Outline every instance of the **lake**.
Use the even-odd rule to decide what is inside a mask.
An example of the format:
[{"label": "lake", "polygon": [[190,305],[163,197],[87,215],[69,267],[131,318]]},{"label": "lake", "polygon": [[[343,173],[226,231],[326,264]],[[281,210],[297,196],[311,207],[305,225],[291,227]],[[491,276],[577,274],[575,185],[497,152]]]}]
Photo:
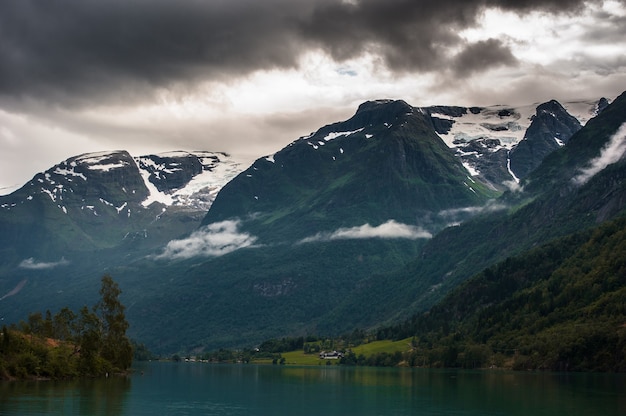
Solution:
[{"label": "lake", "polygon": [[29,382],[0,382],[0,414],[5,415],[240,415],[360,415],[569,415],[626,415],[626,375],[559,373],[523,373],[494,370],[474,371],[390,368],[347,368],[335,366],[303,367],[266,365],[186,363],[154,363],[138,363],[132,376],[93,380]]}]

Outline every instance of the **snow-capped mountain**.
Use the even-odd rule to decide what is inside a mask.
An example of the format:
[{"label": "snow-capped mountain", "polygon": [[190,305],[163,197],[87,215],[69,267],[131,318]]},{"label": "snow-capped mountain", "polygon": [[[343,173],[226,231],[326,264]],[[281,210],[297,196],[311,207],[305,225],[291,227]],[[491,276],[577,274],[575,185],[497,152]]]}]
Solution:
[{"label": "snow-capped mountain", "polygon": [[[536,113],[537,107],[543,103],[536,103],[531,105],[517,106],[497,105],[486,107],[465,107],[433,106],[424,108],[434,119],[438,119],[443,125],[436,129],[440,136],[449,147],[456,148],[461,144],[477,139],[498,139],[503,147],[510,149],[522,140]],[[596,100],[582,100],[562,103],[564,109],[573,116],[583,125],[591,118],[595,117],[608,104],[606,99]]]},{"label": "snow-capped mountain", "polygon": [[0,197],[2,202],[0,208],[10,209],[33,199],[38,195],[47,195],[56,206],[66,214],[68,209],[68,202],[76,202],[77,198],[83,203],[79,205],[81,210],[89,210],[96,216],[99,208],[112,207],[120,214],[132,215],[131,205],[147,207],[156,202],[166,207],[178,207],[198,211],[206,211],[223,185],[243,170],[242,164],[225,153],[179,151],[154,155],[133,157],[125,151],[109,151],[84,154],[67,159],[43,173],[38,174],[19,190],[6,197]]},{"label": "snow-capped mountain", "polygon": [[159,202],[167,206],[178,206],[200,211],[207,211],[221,188],[245,168],[242,162],[225,153],[217,153],[205,151],[191,152],[178,151],[154,155],[134,157],[150,195],[142,204],[146,206],[154,202]]},{"label": "snow-capped mountain", "polygon": [[176,236],[193,231],[198,225],[221,187],[242,170],[241,163],[224,153],[201,152],[174,152],[165,154],[133,157],[126,151],[108,151],[84,154],[70,158],[37,175],[18,190],[6,196],[0,196],[0,250],[4,255],[2,260],[9,262],[25,258],[57,258],[67,252],[118,248],[124,246],[142,250],[158,247]]},{"label": "snow-capped mountain", "polygon": [[223,188],[203,221],[204,225],[234,218],[246,219],[245,225],[264,233],[266,238],[296,239],[341,227],[353,227],[369,224],[378,226],[391,220],[422,227],[430,231],[437,230],[454,220],[438,214],[455,210],[460,214],[465,207],[479,205],[496,196],[496,191],[487,188],[480,180],[474,180],[456,157],[437,135],[428,112],[400,100],[377,100],[361,104],[351,119],[325,126],[309,136],[301,137],[276,153],[259,159],[249,168]]},{"label": "snow-capped mountain", "polygon": [[[444,142],[453,150],[473,177],[479,177],[495,189],[503,190],[536,168],[547,154],[566,143],[568,138],[589,120],[594,117],[608,105],[608,100],[603,98],[599,100],[583,100],[567,102],[562,105],[553,99],[547,103],[538,103],[522,106],[497,105],[488,107],[466,107],[434,106],[422,108],[431,116],[435,129]],[[515,160],[511,164],[511,156]]]},{"label": "snow-capped mountain", "polygon": [[[350,119],[328,125],[255,162],[239,174],[243,165],[223,154],[177,152],[135,158],[123,151],[94,153],[73,157],[39,174],[13,194],[0,198],[0,294],[5,294],[3,314],[7,322],[16,322],[35,310],[79,307],[104,273],[114,276],[123,288],[133,337],[160,351],[170,352],[188,348],[245,345],[286,334],[345,331],[358,327],[369,328],[428,307],[457,284],[496,261],[522,250],[624,213],[626,197],[624,161],[594,170],[590,181],[572,184],[624,123],[626,93],[588,122],[595,109],[594,102],[562,106],[584,126],[567,141],[563,113],[552,119],[551,103],[515,108],[414,107],[404,101],[380,100],[363,103]],[[548,142],[568,144],[548,155],[542,164],[520,181],[520,192],[500,193],[502,181],[512,180],[508,155],[536,128]]]}]

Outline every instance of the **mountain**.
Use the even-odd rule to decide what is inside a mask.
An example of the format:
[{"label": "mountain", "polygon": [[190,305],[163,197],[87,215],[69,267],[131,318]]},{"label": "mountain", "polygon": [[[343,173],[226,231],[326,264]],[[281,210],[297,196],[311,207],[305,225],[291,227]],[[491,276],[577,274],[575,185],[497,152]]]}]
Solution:
[{"label": "mountain", "polygon": [[[447,365],[488,366],[498,360],[497,356],[512,357],[512,367],[518,369],[622,372],[626,370],[626,312],[623,301],[626,295],[626,217],[622,216],[592,229],[562,237],[489,267],[458,287],[425,314],[419,314],[395,327],[381,329],[380,333],[401,339],[419,334],[420,340],[417,355],[437,357],[436,351],[455,350]],[[475,363],[466,363],[463,358],[478,352]]]},{"label": "mountain", "polygon": [[[586,125],[565,142],[509,191],[504,182],[515,180],[508,168],[510,151],[518,145],[533,124],[543,133],[537,105],[526,107],[413,107],[400,99],[364,102],[350,119],[328,125],[245,168],[224,154],[175,152],[134,158],[122,151],[83,155],[71,158],[41,174],[11,195],[0,197],[0,293],[6,320],[24,319],[28,312],[43,308],[57,309],[66,305],[76,309],[92,300],[84,297],[106,272],[121,284],[132,336],[160,353],[252,345],[269,337],[323,332],[330,334],[397,321],[431,306],[472,275],[502,259],[554,238],[614,217],[623,210],[622,170],[618,163],[573,183],[623,122],[624,99],[620,97],[592,118],[597,102],[584,102],[568,108]],[[564,123],[550,125],[555,136],[567,134]]]},{"label": "mountain", "polygon": [[[366,224],[379,225],[391,219],[421,227],[430,232],[435,232],[452,223],[458,223],[468,218],[472,209],[495,197],[518,179],[511,169],[512,163],[527,174],[539,165],[545,156],[558,147],[555,137],[563,144],[581,127],[579,120],[586,121],[607,100],[570,103],[578,119],[570,114],[555,100],[534,107],[530,106],[518,108],[499,106],[489,108],[437,106],[420,108],[411,106],[404,101],[380,100],[363,103],[351,119],[326,126],[311,134],[295,141],[277,153],[257,160],[252,166],[226,185],[203,221],[203,226],[230,219],[244,220],[245,227],[258,234],[270,228],[273,236],[288,234],[290,238],[304,238],[315,233]],[[525,156],[529,143],[538,149]],[[532,107],[536,114],[529,116]]]},{"label": "mountain", "polygon": [[604,97],[598,101],[593,100],[567,102],[562,105],[554,100],[545,103],[514,107],[514,106],[499,105],[488,107],[462,107],[440,106],[426,107],[422,109],[430,115],[437,133],[462,161],[473,177],[483,181],[495,189],[503,191],[508,189],[540,164],[545,156],[559,147],[558,143],[564,144],[570,136],[590,119],[598,115],[608,104],[608,100]]},{"label": "mountain", "polygon": [[227,155],[207,152],[177,152],[133,158],[125,150],[78,155],[69,159],[36,176],[21,188],[7,196],[0,196],[0,226],[3,231],[0,237],[1,264],[13,264],[26,258],[33,258],[39,261],[55,261],[70,252],[81,252],[122,247],[135,249],[139,247],[158,247],[168,242],[172,237],[190,232],[196,228],[221,186],[240,171],[239,164]]},{"label": "mountain", "polygon": [[[626,94],[625,92],[569,139],[568,144],[548,155],[540,166],[521,182],[518,191],[504,193],[490,209],[456,227],[449,227],[436,235],[424,245],[419,256],[405,267],[386,274],[373,276],[361,284],[359,292],[346,299],[336,312],[340,315],[349,311],[361,317],[360,326],[370,326],[381,322],[380,317],[387,316],[390,322],[398,319],[409,311],[425,310],[436,304],[447,293],[470,277],[493,264],[559,237],[591,228],[623,214],[626,207],[626,168],[623,145],[626,135]],[[383,292],[388,301],[375,302]]]},{"label": "mountain", "polygon": [[[147,328],[171,328],[183,320],[187,323],[174,331],[162,331],[158,341],[159,348],[172,348],[173,343],[212,346],[225,346],[243,342],[254,342],[283,333],[316,332],[322,318],[351,293],[372,273],[382,273],[405,263],[416,255],[426,240],[450,222],[470,215],[463,208],[483,205],[497,194],[478,181],[474,181],[454,154],[436,134],[428,114],[401,101],[382,100],[363,103],[351,119],[323,127],[311,135],[300,138],[275,154],[261,158],[231,181],[221,190],[203,221],[203,226],[187,238],[171,242],[151,263],[142,262],[133,267],[134,278],[141,274],[144,283],[160,287],[158,296],[139,300],[132,306]],[[175,281],[154,279],[156,275],[176,276]],[[347,316],[342,319],[346,324],[354,318]],[[176,305],[175,311],[170,304],[173,298]],[[142,331],[140,338],[151,336]],[[233,337],[233,327],[239,335]]]},{"label": "mountain", "polygon": [[554,99],[537,107],[536,115],[532,117],[532,121],[524,137],[510,152],[510,169],[517,178],[523,178],[539,166],[545,157],[560,147],[564,146],[575,133],[582,127],[578,120],[572,116]]},{"label": "mountain", "polygon": [[[380,238],[385,220],[364,216],[357,206],[346,205],[343,210],[334,211],[321,202],[339,200],[344,194],[361,195],[361,204],[371,201],[367,212],[389,220],[395,205],[388,203],[395,186],[404,187],[402,181],[387,179],[388,190],[376,187],[376,179],[367,174],[375,167],[379,175],[393,169],[387,162],[398,157],[382,158],[390,142],[406,150],[415,139],[420,152],[430,154],[422,146],[431,146],[446,155],[450,154],[432,132],[435,128],[427,113],[410,109],[404,102],[382,101],[363,104],[352,119],[324,127],[273,155],[261,159],[224,187],[203,222],[203,231],[179,242],[165,253],[178,261],[165,274],[172,275],[175,269],[181,270],[174,284],[160,281],[160,298],[136,303],[133,307],[142,309],[141,320],[164,329],[157,342],[162,349],[177,343],[200,349],[230,345],[251,345],[257,340],[284,335],[305,335],[309,333],[339,334],[360,327],[369,328],[385,322],[393,322],[433,305],[458,284],[494,262],[560,235],[595,224],[592,216],[593,208],[579,203],[606,181],[603,173],[566,199],[549,199],[554,191],[508,193],[499,200],[490,202],[483,193],[484,204],[445,209],[445,204],[456,200],[443,197],[431,205],[429,200],[420,201],[422,210],[430,209],[428,221],[419,222],[421,215],[411,224],[399,212],[400,225],[417,225],[434,237],[430,240],[423,232],[418,240]],[[211,259],[185,256],[201,242],[203,247],[234,240],[236,236],[243,241],[242,248]],[[448,156],[439,156],[422,163],[406,165],[413,175],[429,178],[424,172],[435,172],[432,179],[419,181],[421,194],[428,195],[428,185],[438,186],[437,162]],[[596,126],[603,125],[622,109],[621,99],[598,116],[591,129],[579,132],[580,137],[599,135]],[[438,230],[444,214],[460,212],[479,216],[456,227]],[[340,175],[324,176],[325,171],[340,172],[337,161],[347,162],[360,181],[326,182]],[[364,145],[377,156],[367,170],[358,170],[367,158],[358,151]],[[398,124],[403,126],[408,117],[408,130],[421,133],[404,137],[388,127]],[[369,129],[392,132],[377,143],[366,142],[376,134]],[[175,311],[165,304],[174,297],[178,306]],[[376,207],[378,198],[385,202],[384,210]],[[621,186],[621,180],[612,177],[608,182]],[[358,156],[353,159],[339,157],[351,153]],[[156,282],[149,271],[145,281]],[[581,158],[577,170],[589,160]],[[185,322],[184,326],[171,331],[179,322]],[[451,166],[459,166],[456,158]],[[297,168],[290,163],[297,159]]]},{"label": "mountain", "polygon": [[322,232],[332,232],[340,228],[358,227],[367,224],[377,226],[391,220],[420,227],[431,232],[442,228],[449,219],[439,216],[442,211],[459,210],[459,215],[464,207],[481,205],[497,194],[480,182],[472,179],[461,163],[435,132],[431,119],[427,113],[402,101],[381,100],[363,103],[349,120],[325,126],[309,136],[300,138],[275,154],[258,160],[223,188],[203,221],[204,225],[235,218],[244,220],[245,228],[259,234],[261,238],[278,238],[301,239]]}]

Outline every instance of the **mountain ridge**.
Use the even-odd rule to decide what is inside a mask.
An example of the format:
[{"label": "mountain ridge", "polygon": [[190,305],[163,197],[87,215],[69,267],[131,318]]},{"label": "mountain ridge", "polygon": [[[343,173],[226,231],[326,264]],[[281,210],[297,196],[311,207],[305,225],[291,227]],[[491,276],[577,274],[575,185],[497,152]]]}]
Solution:
[{"label": "mountain ridge", "polygon": [[[508,175],[506,149],[492,137],[447,143],[456,133],[463,117],[475,117],[473,126],[498,135],[509,134],[494,121],[484,128],[486,109],[441,106],[428,112],[400,100],[379,100],[363,103],[352,118],[325,126],[270,155],[257,159],[247,170],[224,170],[233,176],[210,201],[215,192],[194,182],[195,178],[220,168],[203,169],[215,159],[188,158],[186,152],[135,158],[126,153],[81,155],[38,176],[32,184],[38,196],[21,191],[0,199],[1,245],[0,290],[13,294],[3,300],[16,313],[41,300],[40,293],[56,294],[45,298],[51,306],[64,301],[77,302],[95,275],[105,272],[117,277],[129,302],[128,313],[136,335],[157,351],[177,351],[235,345],[299,331],[336,333],[356,324],[373,325],[396,320],[432,304],[473,272],[504,255],[544,241],[560,226],[562,234],[610,218],[622,211],[622,165],[609,166],[577,189],[570,180],[598,152],[621,117],[623,102],[619,97],[563,146],[552,153],[512,191],[498,190],[485,175],[474,175],[467,159],[459,158],[458,147],[475,146],[475,161],[490,153],[498,154],[494,170]],[[512,108],[489,111],[510,131],[515,114]],[[89,189],[71,187],[86,181],[87,173],[100,175],[101,183]],[[189,207],[187,196],[199,192],[209,198]],[[431,112],[448,113],[451,120],[433,119]],[[595,150],[586,149],[579,137],[588,137]],[[63,210],[81,217],[74,223]],[[202,203],[212,202],[207,214]],[[81,159],[91,162],[81,170]],[[556,176],[549,167],[564,171]],[[32,208],[19,214],[24,205]]]},{"label": "mountain ridge", "polygon": [[[254,216],[257,222],[277,220],[275,212],[269,213],[270,208],[279,201],[282,206],[300,206],[293,212],[285,212],[284,217],[298,217],[303,229],[299,235],[303,237],[314,228],[314,223],[307,226],[302,222],[306,215],[324,216],[337,227],[356,226],[366,223],[379,224],[391,219],[412,224],[433,210],[453,208],[484,202],[493,194],[481,184],[471,180],[463,167],[435,133],[426,113],[401,101],[386,100],[364,103],[350,119],[323,127],[311,135],[300,138],[273,155],[258,159],[252,166],[226,185],[220,193],[203,221],[203,225],[228,219],[232,217],[247,218]],[[384,213],[370,215],[364,214],[376,209],[377,200],[385,204]],[[349,209],[354,215],[354,221],[337,220]],[[444,207],[435,201],[445,193],[449,199]],[[301,167],[313,165],[318,169],[314,172],[305,171]],[[361,181],[366,186],[356,187],[351,184]],[[439,190],[437,196],[430,195],[435,186]],[[398,206],[413,207],[410,213]],[[332,198],[323,196],[328,192],[334,193]],[[389,183],[395,183],[398,188],[388,187]]]}]

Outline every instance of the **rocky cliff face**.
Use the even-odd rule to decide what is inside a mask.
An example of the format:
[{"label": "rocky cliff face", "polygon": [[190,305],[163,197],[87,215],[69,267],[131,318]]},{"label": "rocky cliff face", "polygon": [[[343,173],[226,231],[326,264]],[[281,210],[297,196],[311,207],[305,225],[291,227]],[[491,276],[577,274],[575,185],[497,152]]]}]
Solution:
[{"label": "rocky cliff face", "polygon": [[532,117],[531,122],[523,138],[510,152],[510,168],[517,178],[523,178],[539,166],[545,157],[555,150],[565,145],[574,134],[582,127],[579,121],[571,115],[554,99],[537,107],[536,114]]},{"label": "rocky cliff face", "polygon": [[590,118],[595,116],[608,105],[608,101],[604,98],[598,101],[591,100],[565,103],[565,107],[554,100],[542,104],[516,107],[499,105],[490,107],[469,107],[435,106],[423,108],[431,117],[435,130],[461,161],[474,178],[481,180],[496,190],[505,190],[534,170],[546,156],[566,142]]}]

